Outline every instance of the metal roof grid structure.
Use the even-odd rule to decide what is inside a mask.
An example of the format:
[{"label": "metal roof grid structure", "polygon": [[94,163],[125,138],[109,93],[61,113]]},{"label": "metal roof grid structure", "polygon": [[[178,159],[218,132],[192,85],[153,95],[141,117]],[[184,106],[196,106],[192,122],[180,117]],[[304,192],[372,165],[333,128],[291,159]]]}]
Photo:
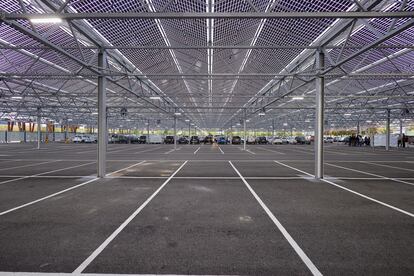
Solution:
[{"label": "metal roof grid structure", "polygon": [[[316,75],[313,51],[293,47],[299,45],[310,45],[322,35],[332,31],[331,25],[338,20],[347,24],[353,20],[353,26],[337,31],[337,38],[327,45],[340,46],[359,45],[361,48],[343,48],[326,49],[326,67],[335,66],[329,73],[339,75],[336,79],[327,77],[326,95],[338,96],[332,104],[344,106],[358,105],[362,112],[365,103],[382,108],[413,108],[410,100],[413,52],[408,48],[372,48],[336,66],[343,59],[355,54],[363,47],[402,27],[404,30],[384,40],[389,45],[411,45],[413,36],[412,18],[338,19],[331,18],[297,19],[229,19],[214,19],[214,37],[212,45],[208,45],[208,19],[155,19],[95,19],[68,21],[61,25],[36,25],[34,31],[29,21],[20,18],[13,23],[34,32],[53,45],[70,47],[65,52],[84,61],[86,66],[53,49],[0,49],[0,73],[4,74],[2,78],[0,96],[8,101],[0,106],[1,111],[7,111],[12,107],[22,114],[33,114],[35,107],[47,103],[53,106],[55,118],[70,116],[69,112],[60,114],[64,109],[87,114],[93,112],[96,99],[96,49],[85,49],[98,43],[126,46],[141,45],[160,46],[160,49],[129,49],[109,50],[108,74],[118,72],[119,76],[108,77],[113,81],[108,86],[109,106],[114,106],[112,115],[116,114],[118,106],[128,106],[130,116],[143,119],[151,112],[167,120],[175,110],[180,109],[189,118],[206,128],[226,128],[231,121],[241,117],[241,112],[236,113],[234,107],[252,114],[252,122],[260,126],[270,118],[258,118],[254,113],[262,108],[273,109],[283,116],[294,116],[295,110],[279,108],[288,106],[300,108],[312,107],[312,97],[301,103],[283,95],[302,95],[310,92],[315,88],[310,76],[299,76],[275,77],[263,75],[282,72],[305,72]],[[197,13],[208,12],[209,1],[127,1],[90,1],[69,1],[63,10],[80,13],[99,12],[168,12],[177,13],[188,12]],[[270,12],[340,12],[358,9],[354,1],[221,1],[215,0],[213,5],[216,12],[263,13],[271,6]],[[49,12],[51,6],[58,8],[65,2],[44,0],[38,1],[24,0],[25,12],[18,1],[7,1],[0,6],[3,13],[30,13]],[[42,42],[2,21],[0,41],[1,46],[20,45],[44,46]],[[414,11],[414,3],[410,1],[359,1],[365,11]],[[209,73],[209,50],[195,48],[204,45],[292,46],[292,49],[214,49],[212,71]],[[385,85],[394,81],[398,87],[390,93],[372,95],[368,90]],[[155,103],[148,105],[148,98],[154,94],[161,95],[163,104]],[[9,99],[16,91],[24,94],[23,102]],[[162,49],[161,46],[194,46],[194,49]],[[288,66],[300,55],[302,66]],[[270,83],[284,83],[268,90],[266,85]],[[349,74],[372,74],[360,79]],[[213,73],[231,74],[221,77],[210,77]],[[239,73],[252,74],[251,79],[244,79]],[[165,114],[160,116],[160,108],[168,108]],[[101,35],[106,40],[93,41]],[[367,97],[355,98],[361,90],[366,92],[358,95]],[[164,78],[156,75],[171,74]],[[125,76],[132,73],[140,76]],[[388,98],[381,101],[380,95]],[[182,74],[194,74],[187,77]]]}]

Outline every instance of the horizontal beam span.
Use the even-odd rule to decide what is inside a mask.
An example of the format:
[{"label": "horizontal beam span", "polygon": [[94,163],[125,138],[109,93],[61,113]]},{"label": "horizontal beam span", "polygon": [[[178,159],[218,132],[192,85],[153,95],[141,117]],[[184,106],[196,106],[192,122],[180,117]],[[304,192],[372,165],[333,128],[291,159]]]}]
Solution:
[{"label": "horizontal beam span", "polygon": [[[88,49],[131,49],[154,50],[187,49],[198,49],[202,50],[209,49],[270,49],[278,50],[291,49],[317,49],[321,47],[316,45],[210,45],[212,46],[204,45],[193,45],[195,46],[187,45],[177,45],[173,46],[157,45],[119,45],[103,46],[99,47],[95,46],[81,46],[80,47],[68,46],[60,46],[61,49],[69,50]],[[41,45],[0,45],[0,49],[6,49],[19,50],[24,49],[28,50],[35,49],[48,50],[46,49],[54,50],[49,47]],[[414,49],[414,45],[410,44],[402,45],[404,44],[396,44],[394,45],[388,44],[386,45],[379,45],[371,48],[376,49]],[[366,46],[364,45],[347,45],[343,46],[337,45],[327,45],[322,48],[329,49],[339,49],[343,48],[348,49],[360,49]]]},{"label": "horizontal beam span", "polygon": [[[47,74],[41,73],[37,74],[29,73],[0,73],[0,78],[55,78],[71,78],[75,79],[80,78],[95,78],[100,76],[113,77],[128,77],[151,78],[175,78],[179,79],[186,78],[195,78],[193,79],[202,78],[232,78],[230,79],[248,77],[254,78],[257,77],[278,78],[277,77],[283,78],[294,77],[314,77],[319,75],[316,73],[295,73],[289,74],[267,73],[223,73],[201,74],[166,74],[160,73],[152,74],[130,74],[114,72],[103,74],[52,74]],[[361,77],[368,77],[372,78],[381,77],[401,77],[403,78],[414,77],[414,72],[403,72],[401,73],[367,73],[333,74],[325,74],[324,77],[329,78],[338,78]]]},{"label": "horizontal beam span", "polygon": [[390,12],[382,12],[370,11],[368,12],[268,12],[250,12],[228,13],[166,13],[154,12],[146,13],[138,12],[116,13],[60,13],[30,14],[24,13],[20,14],[14,13],[3,13],[0,15],[0,19],[6,20],[27,19],[35,19],[54,18],[58,17],[64,19],[70,20],[89,19],[116,19],[120,20],[135,19],[176,19],[180,20],[185,19],[266,19],[306,19],[329,18],[398,18],[407,18],[414,17],[414,13],[410,11]]}]

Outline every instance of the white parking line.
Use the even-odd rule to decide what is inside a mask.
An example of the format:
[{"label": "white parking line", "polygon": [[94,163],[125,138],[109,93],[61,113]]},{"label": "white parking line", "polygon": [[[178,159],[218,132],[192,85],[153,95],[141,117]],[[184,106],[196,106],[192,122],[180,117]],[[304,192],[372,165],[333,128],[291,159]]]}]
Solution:
[{"label": "white parking line", "polygon": [[224,154],[224,152],[219,145],[218,148],[220,150],[221,154]]},{"label": "white parking line", "polygon": [[80,187],[95,181],[99,179],[100,178],[95,178],[79,184],[66,189],[60,191],[41,198],[27,203],[10,209],[2,212],[1,211],[0,216],[1,216],[6,214],[17,210],[34,204],[47,199],[66,192]]},{"label": "white parking line", "polygon": [[[393,166],[382,164],[366,161],[360,161],[358,162],[365,163],[366,163],[379,166],[391,168],[401,170],[407,171],[414,172],[414,169],[410,169],[404,168]],[[408,162],[406,161],[401,161],[404,162]]]},{"label": "white parking line", "polygon": [[394,179],[396,178],[391,178],[380,175],[367,172],[354,169],[337,165],[336,165],[329,163],[324,163],[327,165],[343,169],[360,173],[376,177],[387,180],[391,180],[392,181],[397,182],[414,186],[414,183],[407,182],[402,180]]},{"label": "white parking line", "polygon": [[260,149],[270,152],[277,153],[283,155],[285,155],[285,153],[273,150],[265,148],[260,148]]},{"label": "white parking line", "polygon": [[251,193],[264,210],[266,213],[276,226],[298,255],[314,276],[315,275],[322,275],[322,274],[309,258],[283,226],[280,222],[270,210],[256,193],[249,184],[233,164],[230,160],[229,162],[230,164]]},{"label": "white parking line", "polygon": [[168,154],[176,150],[174,148],[170,150],[164,153],[164,154]]},{"label": "white parking line", "polygon": [[139,162],[135,164],[129,166],[125,168],[120,169],[116,171],[112,172],[108,174],[105,175],[108,176],[112,176],[112,175],[117,173],[131,168],[139,165],[145,162],[145,160],[140,162]]},{"label": "white parking line", "polygon": [[[127,274],[105,273],[84,273],[80,274],[70,273],[42,272],[0,272],[0,276],[46,276],[44,275],[51,276],[134,276],[160,276],[160,274]],[[199,276],[199,274],[161,274],[164,276]],[[232,275],[220,274],[220,276],[234,276]],[[214,276],[212,275],[207,275],[209,274],[204,275],[203,273],[203,276]]]},{"label": "white parking line", "polygon": [[92,162],[91,162],[83,164],[70,167],[66,167],[61,169],[58,169],[41,173],[37,174],[20,177],[16,179],[13,179],[5,181],[0,182],[0,186],[1,185],[12,182],[20,180],[37,176],[41,176],[47,174],[56,172],[70,169],[79,167],[84,166],[91,164],[96,163],[96,161]]},{"label": "white parking line", "polygon": [[200,149],[202,147],[198,147],[194,152],[194,155],[197,154],[197,153]]},{"label": "white parking line", "polygon": [[0,171],[4,170],[8,170],[20,168],[35,166],[44,164],[60,161],[64,161],[62,160],[54,160],[52,161],[42,162],[40,163],[30,164],[18,166],[13,167],[1,168],[0,167]]},{"label": "white parking line", "polygon": [[158,193],[162,190],[179,171],[183,168],[188,161],[185,161],[159,188],[158,188],[144,203],[143,203],[116,229],[91,255],[75,269],[73,273],[78,274],[82,273],[89,264],[108,246],[111,241],[115,239],[122,230],[141,212]]},{"label": "white parking line", "polygon": [[[399,212],[407,215],[414,218],[414,214],[394,206],[378,200],[360,193],[350,189],[342,186],[331,181],[324,179],[319,179],[322,181],[329,184],[337,187],[344,190],[364,198],[377,203],[384,206],[392,209]],[[315,177],[311,174],[301,170],[285,164],[281,162],[277,161],[274,160],[275,163],[282,165],[289,168],[300,172],[309,176]]]},{"label": "white parking line", "polygon": [[254,155],[255,155],[257,154],[253,152],[248,149],[246,149],[246,151]]},{"label": "white parking line", "polygon": [[[0,216],[1,216],[6,214],[17,210],[34,204],[45,200],[55,196],[66,192],[83,186],[93,182],[101,178],[98,178],[95,177],[87,181],[71,187],[52,194],[46,196],[36,200],[27,203],[10,209],[2,212],[1,211]],[[143,162],[145,161],[141,162],[122,169],[121,169],[108,174],[112,176],[112,174],[129,168],[137,165]],[[94,163],[96,162],[93,162],[89,163],[76,166],[70,168],[79,167],[85,165]],[[60,170],[56,170],[54,171],[64,170],[62,169],[58,169]],[[49,173],[51,172],[45,172],[47,173],[42,173],[44,174]],[[69,168],[65,168],[65,169],[69,169]]]}]

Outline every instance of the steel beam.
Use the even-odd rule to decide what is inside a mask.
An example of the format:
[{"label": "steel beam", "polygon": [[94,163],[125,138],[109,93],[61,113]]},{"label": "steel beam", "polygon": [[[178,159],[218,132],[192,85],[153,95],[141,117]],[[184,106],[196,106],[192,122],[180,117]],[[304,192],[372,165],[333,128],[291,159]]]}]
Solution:
[{"label": "steel beam", "polygon": [[[279,50],[288,49],[286,50],[295,49],[317,49],[321,47],[318,45],[173,45],[169,46],[163,45],[105,45],[101,47],[95,46],[82,46],[78,47],[70,46],[58,46],[62,49],[67,50],[76,50],[80,48],[83,50],[92,49],[122,49],[165,50],[177,50],[184,49],[182,50],[191,49],[197,50],[216,49],[220,50],[231,49],[238,49],[242,50],[249,49],[270,49]],[[33,49],[38,50],[52,50],[50,47],[41,45],[0,45],[0,49],[8,49],[19,50],[24,49],[29,50]],[[372,48],[378,49],[402,49],[406,48],[413,49],[414,45],[408,44],[388,44],[386,45],[379,45]],[[359,49],[365,47],[365,45],[348,45],[344,46],[328,45],[324,49]]]},{"label": "steel beam", "polygon": [[174,116],[174,150],[177,150],[177,118],[178,117]]},{"label": "steel beam", "polygon": [[386,128],[386,143],[385,148],[388,152],[390,148],[390,127],[391,115],[391,111],[389,108],[387,111]]},{"label": "steel beam", "polygon": [[41,117],[40,108],[36,109],[38,110],[37,119],[37,149],[39,150],[41,146]]},{"label": "steel beam", "polygon": [[244,135],[243,150],[246,150],[247,137],[246,130],[246,117],[244,117],[243,122]]},{"label": "steel beam", "polygon": [[174,19],[178,20],[189,19],[301,19],[334,18],[332,19],[343,18],[353,19],[370,18],[407,18],[414,17],[414,12],[408,11],[389,12],[375,11],[362,11],[358,12],[352,11],[346,12],[232,12],[206,12],[202,13],[190,12],[177,13],[163,12],[150,12],[146,13],[140,12],[125,12],[121,13],[117,12],[109,13],[45,13],[41,14],[29,13],[0,13],[0,19],[7,20],[11,20],[24,19],[28,20],[35,19],[60,18],[65,20],[98,19],[115,19],[119,20],[138,19]]},{"label": "steel beam", "polygon": [[[323,158],[323,148],[324,118],[324,96],[325,82],[324,77],[325,76],[321,75],[317,77],[315,82],[316,86],[316,96],[315,103],[316,101],[315,120],[315,133],[314,137],[315,155],[315,178],[320,179],[324,178],[324,172],[323,167],[324,163]],[[321,50],[316,53],[316,63],[320,71],[322,71],[325,65],[324,58],[324,54]]]},{"label": "steel beam", "polygon": [[[108,135],[107,134],[107,121],[106,98],[106,77],[100,76],[98,79],[98,157],[98,174],[97,172],[98,177],[103,178],[106,176],[106,159]],[[101,71],[103,71],[106,64],[106,53],[104,50],[100,50],[98,57],[98,66]]]}]

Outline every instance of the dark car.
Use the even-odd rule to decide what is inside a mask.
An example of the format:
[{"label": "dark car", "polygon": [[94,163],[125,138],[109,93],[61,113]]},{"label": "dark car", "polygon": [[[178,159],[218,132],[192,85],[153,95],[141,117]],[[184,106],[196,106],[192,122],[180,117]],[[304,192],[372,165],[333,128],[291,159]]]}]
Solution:
[{"label": "dark car", "polygon": [[217,140],[217,144],[227,144],[227,140],[226,137],[218,137]]},{"label": "dark car", "polygon": [[206,136],[204,140],[204,144],[213,144],[213,140],[214,142],[213,137],[214,136]]},{"label": "dark car", "polygon": [[306,137],[301,136],[297,136],[296,138],[295,136],[295,139],[298,145],[299,144],[310,144],[310,141],[305,138]]},{"label": "dark car", "polygon": [[174,136],[166,136],[165,141],[164,139],[165,144],[174,144]]},{"label": "dark car", "polygon": [[263,136],[261,137],[257,137],[256,142],[258,144],[268,144],[267,138]]},{"label": "dark car", "polygon": [[128,142],[131,144],[139,143],[139,137],[135,135],[128,135],[127,138],[128,138]]},{"label": "dark car", "polygon": [[200,140],[198,136],[191,136],[190,143],[191,144],[200,144]]},{"label": "dark car", "polygon": [[138,143],[141,144],[146,144],[147,142],[147,136],[143,135],[139,137],[139,139]]},{"label": "dark car", "polygon": [[181,137],[177,140],[178,144],[188,144],[189,142],[187,138],[185,137]]},{"label": "dark car", "polygon": [[241,144],[242,141],[240,136],[233,136],[232,139],[232,144]]}]

